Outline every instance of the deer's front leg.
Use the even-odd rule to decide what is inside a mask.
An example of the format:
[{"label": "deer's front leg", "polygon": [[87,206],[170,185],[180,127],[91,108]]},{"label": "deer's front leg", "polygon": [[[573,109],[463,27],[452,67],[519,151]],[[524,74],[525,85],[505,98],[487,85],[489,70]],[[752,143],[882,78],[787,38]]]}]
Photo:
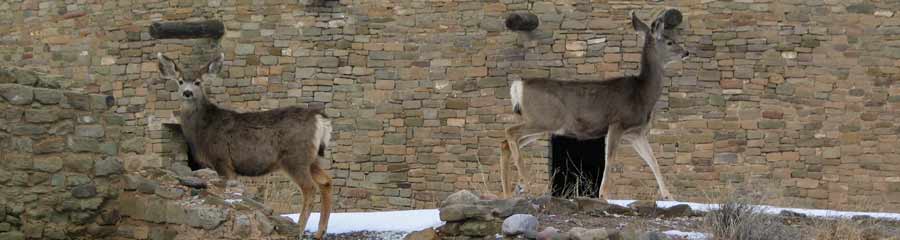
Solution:
[{"label": "deer's front leg", "polygon": [[618,144],[623,134],[623,130],[618,124],[614,124],[609,126],[605,142],[606,146],[605,150],[604,166],[602,179],[600,185],[599,194],[598,198],[603,199],[607,199],[608,196],[606,183],[607,183],[609,164],[613,161]]}]

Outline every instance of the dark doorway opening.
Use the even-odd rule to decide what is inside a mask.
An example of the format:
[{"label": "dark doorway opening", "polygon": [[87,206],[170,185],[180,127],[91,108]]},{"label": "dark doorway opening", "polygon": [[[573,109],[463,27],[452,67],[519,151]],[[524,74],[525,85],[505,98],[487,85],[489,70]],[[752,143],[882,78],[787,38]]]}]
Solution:
[{"label": "dark doorway opening", "polygon": [[552,195],[556,197],[563,197],[567,198],[580,197],[590,197],[594,198],[598,197],[599,191],[599,186],[602,178],[604,163],[603,161],[605,152],[605,137],[596,139],[581,140],[571,137],[556,135],[551,135],[550,139],[551,161],[550,171]]}]

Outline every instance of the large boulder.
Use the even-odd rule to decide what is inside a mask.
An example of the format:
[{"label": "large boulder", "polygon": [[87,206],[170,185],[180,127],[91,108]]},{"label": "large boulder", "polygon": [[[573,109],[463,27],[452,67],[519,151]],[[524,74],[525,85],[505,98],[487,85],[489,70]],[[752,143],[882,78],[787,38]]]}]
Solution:
[{"label": "large boulder", "polygon": [[533,233],[537,231],[538,226],[538,222],[537,218],[529,214],[516,214],[507,218],[503,221],[502,228],[502,232],[504,235],[508,235],[512,236],[529,233]]}]

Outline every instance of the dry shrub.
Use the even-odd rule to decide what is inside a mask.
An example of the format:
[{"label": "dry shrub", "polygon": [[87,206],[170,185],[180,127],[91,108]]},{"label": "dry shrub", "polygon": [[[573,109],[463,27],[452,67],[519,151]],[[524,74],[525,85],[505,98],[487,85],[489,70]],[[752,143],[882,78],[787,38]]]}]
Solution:
[{"label": "dry shrub", "polygon": [[707,213],[704,218],[703,227],[706,232],[712,235],[712,239],[721,240],[793,240],[802,239],[802,235],[799,229],[785,224],[780,217],[765,214],[762,207],[756,205],[765,202],[770,202],[778,197],[778,193],[770,190],[775,188],[766,187],[767,184],[755,184],[750,180],[737,186],[728,186],[715,192],[717,197],[710,198],[710,202],[719,203],[719,209]]},{"label": "dry shrub", "polygon": [[769,215],[762,213],[762,208],[752,205],[749,201],[736,198],[731,198],[733,199],[720,204],[720,209],[707,213],[704,219],[704,226],[707,232],[713,234],[713,239],[724,240],[793,240],[800,239],[801,235],[799,230],[790,226],[784,224],[778,217]]},{"label": "dry shrub", "polygon": [[819,219],[815,221],[813,228],[814,239],[819,240],[865,240],[888,239],[884,235],[884,228],[885,226],[873,221],[856,221],[845,219],[832,220],[824,219]]}]

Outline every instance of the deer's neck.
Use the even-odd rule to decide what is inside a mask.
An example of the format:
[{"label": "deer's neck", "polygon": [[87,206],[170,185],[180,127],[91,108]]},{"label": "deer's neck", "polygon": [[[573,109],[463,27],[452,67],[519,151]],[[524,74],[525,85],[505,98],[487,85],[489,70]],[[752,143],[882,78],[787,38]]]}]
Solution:
[{"label": "deer's neck", "polygon": [[664,65],[659,58],[657,49],[655,47],[654,38],[649,34],[645,34],[645,43],[642,52],[640,68],[640,72],[638,78],[647,91],[654,91],[649,95],[658,95],[661,91]]},{"label": "deer's neck", "polygon": [[183,133],[190,141],[194,136],[195,130],[202,126],[205,119],[209,119],[207,115],[212,111],[216,111],[218,107],[214,105],[204,98],[194,100],[195,102],[184,101],[180,115]]}]

